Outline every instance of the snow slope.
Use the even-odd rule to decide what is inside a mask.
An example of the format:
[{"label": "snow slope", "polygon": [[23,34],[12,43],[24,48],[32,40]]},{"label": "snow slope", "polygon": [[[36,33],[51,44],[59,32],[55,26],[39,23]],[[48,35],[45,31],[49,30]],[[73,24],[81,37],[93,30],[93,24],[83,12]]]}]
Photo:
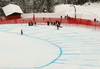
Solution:
[{"label": "snow slope", "polygon": [[[92,19],[96,18],[99,20],[100,20],[100,3],[90,3],[90,5],[88,5],[88,3],[85,4],[81,6],[79,5],[75,5],[76,9],[76,12],[77,18],[90,19],[94,20]],[[67,5],[62,4],[60,5],[55,6],[55,11],[53,12],[58,13],[60,13],[58,14],[62,13],[66,15],[68,15],[72,17],[74,17],[75,13],[73,5],[72,7],[71,4],[65,4]]]},{"label": "snow slope", "polygon": [[[100,21],[100,3],[91,3],[89,6],[88,3],[85,4],[81,6],[79,5],[75,5],[76,9],[76,17],[78,18],[87,19],[94,20],[94,18],[95,18]],[[36,15],[34,16],[38,18],[38,17],[42,18],[45,17],[49,18],[47,17],[56,18],[61,18],[59,17],[63,16],[63,19],[66,15],[70,15],[69,16],[74,18],[75,14],[74,7],[70,5],[72,4],[65,4],[67,5],[64,4],[60,4],[62,5],[58,5],[54,7],[54,13],[34,13]],[[22,14],[22,18],[32,18],[33,17],[33,13],[29,13],[27,14]]]},{"label": "snow slope", "polygon": [[[57,30],[55,26],[40,25],[34,26],[29,27],[27,24],[9,24],[7,25],[0,25],[0,69],[100,69],[100,40],[99,35],[100,37],[100,32],[98,31],[82,28],[80,28],[64,26],[58,30]],[[95,3],[96,4],[90,4],[92,5],[88,6],[86,4],[83,6],[77,6],[76,5],[78,14],[82,14],[81,16],[85,14],[89,15],[89,14],[97,16],[97,12],[99,15],[99,4]],[[65,15],[67,14],[70,15],[74,15],[74,10],[70,9],[69,5],[60,5],[62,6],[57,6],[55,12],[56,14],[60,14],[61,13]],[[92,8],[89,12],[89,6],[90,8],[95,7],[93,6],[97,6],[96,12]],[[23,15],[23,17],[32,17],[32,15],[28,14],[26,15]],[[20,35],[21,29],[25,30],[24,31],[24,35]],[[63,9],[67,7],[67,11]],[[89,13],[91,10],[94,12]],[[84,10],[87,8],[88,10]],[[68,12],[69,9],[69,14]],[[86,13],[83,13],[84,12]],[[94,14],[91,14],[92,13]]]},{"label": "snow slope", "polygon": [[[100,32],[83,28],[79,28],[71,27],[64,26],[58,30],[57,30],[55,26],[40,25],[34,26],[29,27],[27,24],[11,24],[7,25],[0,25],[0,62],[3,62],[1,63],[0,64],[0,69],[62,69],[60,68],[64,69],[68,68],[69,69],[100,69],[100,38],[98,38],[100,34]],[[23,29],[24,31],[24,35],[20,35],[20,30]]]}]

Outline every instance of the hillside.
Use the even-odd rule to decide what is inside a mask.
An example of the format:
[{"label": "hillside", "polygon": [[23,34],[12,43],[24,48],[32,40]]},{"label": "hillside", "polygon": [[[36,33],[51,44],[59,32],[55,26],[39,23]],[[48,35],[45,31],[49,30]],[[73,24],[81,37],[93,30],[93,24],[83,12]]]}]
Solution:
[{"label": "hillside", "polygon": [[[77,18],[92,19],[97,18],[99,21],[100,19],[100,3],[90,3],[90,5],[88,5],[88,3],[83,4],[85,5],[75,5],[76,9],[76,12]],[[71,16],[72,17],[74,17],[75,13],[73,5],[72,7],[71,4],[68,4],[64,5],[66,4],[63,4],[55,6],[54,11],[54,13],[57,13],[62,14],[60,13]]]}]

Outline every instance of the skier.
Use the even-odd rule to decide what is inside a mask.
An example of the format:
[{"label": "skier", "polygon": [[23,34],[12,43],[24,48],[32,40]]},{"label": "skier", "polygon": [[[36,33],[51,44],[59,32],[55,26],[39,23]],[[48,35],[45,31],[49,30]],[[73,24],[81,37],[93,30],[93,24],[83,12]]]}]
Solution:
[{"label": "skier", "polygon": [[21,29],[21,35],[23,35],[23,29]]},{"label": "skier", "polygon": [[59,28],[59,24],[57,24],[57,31]]}]

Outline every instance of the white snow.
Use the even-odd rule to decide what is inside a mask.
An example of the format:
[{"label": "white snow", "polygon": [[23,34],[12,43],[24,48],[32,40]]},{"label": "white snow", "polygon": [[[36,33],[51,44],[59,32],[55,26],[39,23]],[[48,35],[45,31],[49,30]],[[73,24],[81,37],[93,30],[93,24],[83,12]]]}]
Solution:
[{"label": "white snow", "polygon": [[[55,26],[40,25],[34,26],[28,26],[28,24],[9,24],[5,25],[0,25],[0,69],[100,69],[100,40],[99,35],[100,37],[100,32],[98,31],[93,30],[84,28],[74,27],[64,26],[58,30],[57,30]],[[86,5],[82,6],[76,6],[84,9],[86,7],[86,8],[90,7]],[[92,6],[96,5],[99,11],[99,4],[92,4]],[[24,35],[21,35],[21,29],[23,29]],[[61,10],[57,11],[56,9],[55,13],[61,12],[59,11]],[[24,16],[28,16],[29,18],[29,14]],[[64,12],[64,7],[63,8],[63,9],[61,8]],[[63,6],[64,6],[67,7],[64,5],[60,5]],[[95,12],[92,13],[96,14]],[[82,10],[79,11],[82,12]],[[57,6],[56,8],[58,8]],[[71,8],[70,6],[69,8]],[[89,11],[88,9],[87,11]],[[97,13],[99,13],[98,11]]]},{"label": "white snow", "polygon": [[[100,38],[98,38],[100,34],[100,32],[88,29],[82,28],[70,27],[64,26],[58,30],[57,30],[55,26],[40,25],[36,26],[32,26],[30,27],[26,24],[11,24],[7,25],[0,25],[0,56],[0,62],[3,62],[1,63],[0,64],[0,68],[2,68],[6,69],[10,68],[15,69],[13,68],[20,69],[24,69],[25,66],[25,69],[63,69],[67,68],[74,69],[99,69],[100,67]],[[24,35],[20,35],[20,30],[23,29],[24,31]]]},{"label": "white snow", "polygon": [[[90,5],[88,5],[88,3],[85,4],[81,6],[79,5],[74,5],[76,8],[76,14],[77,18],[90,19],[94,20],[92,19],[96,18],[99,20],[100,20],[100,3],[90,3]],[[75,15],[75,10],[73,6],[72,7],[70,3],[70,5],[68,4],[64,4],[66,5],[63,4],[55,6],[55,11],[53,12],[57,13],[61,14],[60,13],[71,16],[72,17],[76,16]]]},{"label": "white snow", "polygon": [[[81,5],[74,5],[76,8],[76,18],[80,18],[85,19],[94,20],[94,18],[95,18],[100,21],[100,3],[90,3],[90,4],[89,6],[87,2],[86,4],[79,6]],[[54,7],[54,13],[34,13],[35,17],[38,18],[42,18],[40,17],[44,18],[42,17],[53,18],[60,18],[62,15],[63,19],[66,15],[70,15],[69,16],[74,18],[75,16],[75,10],[73,6],[70,5],[72,4],[60,4],[62,5],[58,5]],[[33,17],[33,13],[30,14],[30,13],[26,14],[22,14],[22,18],[32,18]]]},{"label": "white snow", "polygon": [[[3,7],[2,8],[6,16],[8,16],[14,13],[21,13],[22,15],[23,12],[19,6],[17,5],[11,4],[9,4]],[[10,9],[11,9],[11,10],[10,11]]]}]

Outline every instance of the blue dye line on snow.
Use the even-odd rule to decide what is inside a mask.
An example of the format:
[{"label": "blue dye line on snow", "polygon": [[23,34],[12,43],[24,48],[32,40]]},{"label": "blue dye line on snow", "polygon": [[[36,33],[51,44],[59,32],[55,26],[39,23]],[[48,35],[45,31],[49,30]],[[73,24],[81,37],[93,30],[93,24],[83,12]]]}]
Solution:
[{"label": "blue dye line on snow", "polygon": [[62,50],[65,51],[76,51],[74,50]]},{"label": "blue dye line on snow", "polygon": [[[62,48],[62,47],[59,46],[53,43],[52,42],[45,39],[34,37],[27,35],[25,35],[25,36],[38,39],[41,40],[48,42],[57,47],[60,49],[60,53],[58,57],[49,63],[39,67],[26,67],[28,68],[24,67],[20,67],[22,68],[16,67],[18,68],[14,67],[0,67],[1,68],[5,69],[3,68],[8,69],[42,69],[42,68],[47,66],[53,63],[64,64],[66,63],[57,62],[57,60],[60,61],[68,61],[64,59],[59,59],[61,55],[82,55],[78,53],[66,53],[62,54]],[[0,30],[3,32],[4,32],[16,34],[20,34],[19,33],[13,32],[9,32],[10,29],[9,28],[7,32],[7,30],[2,30],[3,28]],[[83,64],[83,66],[87,66],[96,67],[100,67],[100,66],[91,65],[87,64]],[[63,50],[64,51],[69,51],[67,50]],[[88,60],[86,61],[90,61],[92,60]],[[72,37],[72,36],[71,35],[71,37]],[[98,44],[99,44],[99,43],[98,42]],[[86,55],[86,54],[85,53],[85,55]]]},{"label": "blue dye line on snow", "polygon": [[97,61],[99,60],[90,59],[86,59],[86,61]]},{"label": "blue dye line on snow", "polygon": [[[59,59],[62,54],[62,49],[57,45],[51,42],[46,40],[47,39],[43,39],[36,37],[32,37],[34,38],[45,41],[59,48],[60,49],[60,53],[58,57],[49,63],[45,65],[38,67],[33,67],[36,68],[40,68],[45,67],[53,63],[57,60]],[[24,35],[30,37],[32,36]]]},{"label": "blue dye line on snow", "polygon": [[67,64],[65,63],[59,62],[55,62],[53,63],[62,64]]},{"label": "blue dye line on snow", "polygon": [[[62,51],[61,47],[60,47],[57,45],[51,42],[46,40],[47,39],[42,39],[37,37],[33,37],[28,35],[25,35],[25,36],[37,39],[45,41],[59,48],[60,49],[60,53],[58,57],[49,63],[38,67],[33,67],[33,69],[35,68],[35,69],[39,68],[37,69],[45,67],[53,63],[58,60],[61,56],[62,55]],[[19,33],[9,32],[9,28],[7,32],[7,30],[2,30],[0,31],[10,33],[14,34],[18,34]]]},{"label": "blue dye line on snow", "polygon": [[70,48],[68,47],[60,47],[63,48]]},{"label": "blue dye line on snow", "polygon": [[62,59],[58,59],[58,61],[69,61],[71,60]]},{"label": "blue dye line on snow", "polygon": [[83,66],[85,66],[96,67],[96,65],[87,64],[83,64]]},{"label": "blue dye line on snow", "polygon": [[57,44],[61,44],[65,42],[63,42],[54,42]]},{"label": "blue dye line on snow", "polygon": [[65,53],[62,55],[82,55],[79,53]]},{"label": "blue dye line on snow", "polygon": [[41,69],[43,68],[39,68],[27,67],[0,67],[0,69]]}]

